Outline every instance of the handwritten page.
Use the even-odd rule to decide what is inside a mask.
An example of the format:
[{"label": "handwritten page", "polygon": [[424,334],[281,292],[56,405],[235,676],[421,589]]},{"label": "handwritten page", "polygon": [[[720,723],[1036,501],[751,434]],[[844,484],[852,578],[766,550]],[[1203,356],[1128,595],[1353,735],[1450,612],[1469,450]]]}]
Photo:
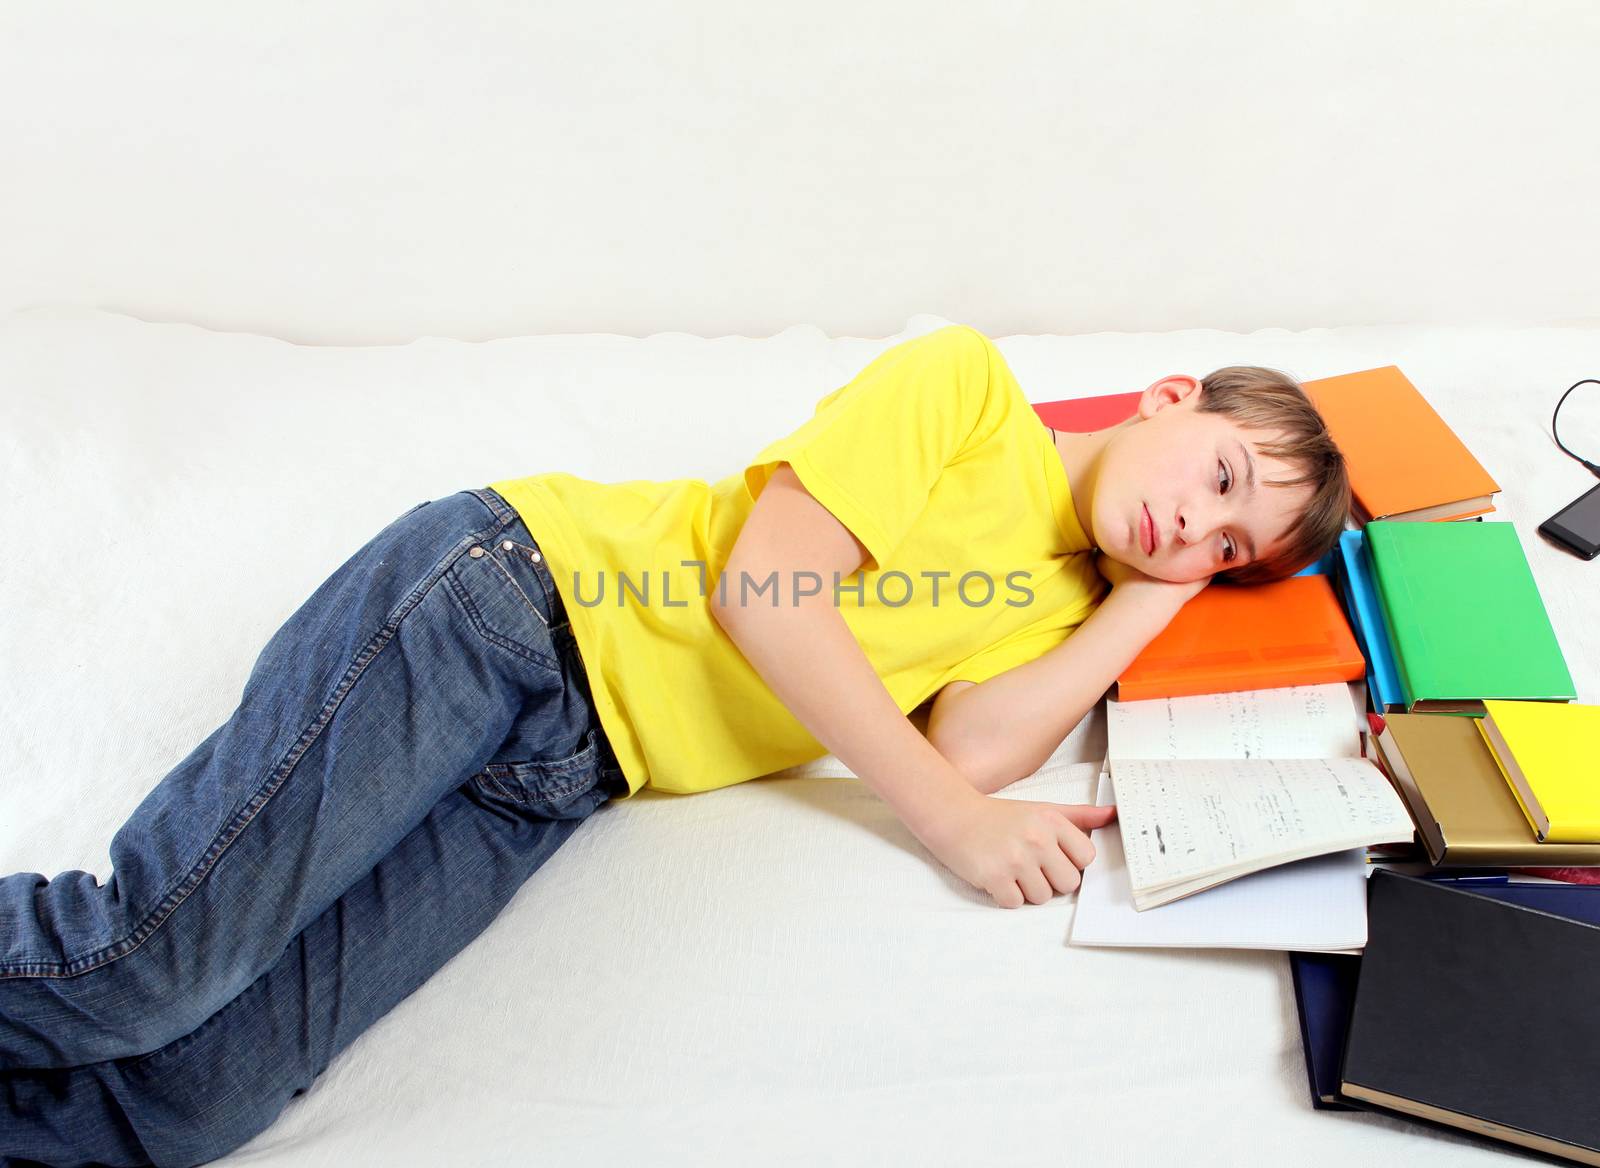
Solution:
[{"label": "handwritten page", "polygon": [[1284,759],[1355,758],[1360,756],[1360,727],[1350,690],[1345,682],[1128,702],[1107,702],[1108,753],[1111,759]]},{"label": "handwritten page", "polygon": [[[1091,833],[1097,856],[1084,871],[1076,899],[1070,944],[1084,946],[1228,948],[1338,952],[1359,951],[1367,936],[1366,895],[1367,864],[1363,848],[1349,849],[1310,858],[1247,875],[1210,891],[1142,912],[1135,906],[1121,841],[1120,825],[1116,821]],[[1095,801],[1099,806],[1117,802],[1110,775],[1101,773]]]},{"label": "handwritten page", "polygon": [[1358,758],[1294,759],[1145,760],[1112,758],[1108,762],[1118,796],[1118,814],[1131,884],[1139,907],[1160,903],[1163,889],[1182,895],[1250,871],[1336,850],[1411,839],[1413,826],[1408,812],[1386,777],[1370,761]]}]

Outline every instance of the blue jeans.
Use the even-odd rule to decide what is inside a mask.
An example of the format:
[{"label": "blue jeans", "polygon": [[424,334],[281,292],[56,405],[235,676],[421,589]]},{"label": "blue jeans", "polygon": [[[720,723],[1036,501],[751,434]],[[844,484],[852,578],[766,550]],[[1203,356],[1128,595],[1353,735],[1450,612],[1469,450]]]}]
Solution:
[{"label": "blue jeans", "polygon": [[112,878],[103,886],[83,871],[0,876],[0,1162],[192,1165],[223,1155],[263,1130],[345,1047],[483,931],[530,875],[607,799],[626,793],[626,782],[594,711],[586,673],[548,566],[523,521],[497,493],[480,487],[416,506],[384,528],[322,583],[261,651],[232,715],[155,786],[111,840]]}]

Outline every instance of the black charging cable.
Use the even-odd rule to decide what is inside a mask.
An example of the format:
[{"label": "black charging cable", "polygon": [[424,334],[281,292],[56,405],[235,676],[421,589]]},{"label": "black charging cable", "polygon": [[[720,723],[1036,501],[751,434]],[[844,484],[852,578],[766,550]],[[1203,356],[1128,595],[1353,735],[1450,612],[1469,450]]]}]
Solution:
[{"label": "black charging cable", "polygon": [[1567,397],[1577,386],[1588,383],[1600,385],[1600,380],[1590,378],[1580,380],[1568,388],[1559,399],[1552,417],[1552,434],[1559,448],[1570,457],[1581,463],[1591,471],[1596,477],[1600,479],[1600,465],[1583,458],[1569,449],[1561,442],[1556,427],[1556,420],[1560,409]]}]

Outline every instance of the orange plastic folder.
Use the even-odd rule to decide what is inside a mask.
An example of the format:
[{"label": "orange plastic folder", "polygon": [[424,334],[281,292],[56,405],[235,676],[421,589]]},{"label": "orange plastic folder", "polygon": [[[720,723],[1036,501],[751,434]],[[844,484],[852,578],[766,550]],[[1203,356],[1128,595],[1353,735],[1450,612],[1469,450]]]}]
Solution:
[{"label": "orange plastic folder", "polygon": [[1139,700],[1357,680],[1365,674],[1366,664],[1327,576],[1310,574],[1252,587],[1211,585],[1191,600],[1117,679],[1118,700]]},{"label": "orange plastic folder", "polygon": [[1302,382],[1347,460],[1356,513],[1362,523],[1377,519],[1428,521],[1463,518],[1494,511],[1493,497],[1501,488],[1398,367],[1391,365],[1353,373]]}]

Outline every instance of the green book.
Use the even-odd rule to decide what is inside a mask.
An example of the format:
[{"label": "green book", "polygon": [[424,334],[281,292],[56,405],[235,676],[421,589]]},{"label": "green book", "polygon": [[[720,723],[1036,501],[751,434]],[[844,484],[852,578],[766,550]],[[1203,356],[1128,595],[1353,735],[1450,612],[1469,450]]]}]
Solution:
[{"label": "green book", "polygon": [[1372,521],[1365,528],[1379,596],[1392,637],[1396,661],[1410,712],[1484,715],[1484,698],[1565,701],[1575,700],[1577,692],[1513,525],[1508,522],[1430,522]]}]

